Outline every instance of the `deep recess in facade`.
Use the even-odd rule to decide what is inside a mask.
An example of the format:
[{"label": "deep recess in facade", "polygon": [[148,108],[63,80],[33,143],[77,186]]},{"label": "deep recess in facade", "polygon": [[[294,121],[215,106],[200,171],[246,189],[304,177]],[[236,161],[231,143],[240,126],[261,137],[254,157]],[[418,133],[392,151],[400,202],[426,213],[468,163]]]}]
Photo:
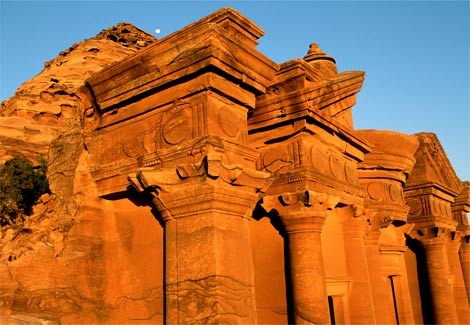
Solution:
[{"label": "deep recess in facade", "polygon": [[23,85],[12,98],[2,103],[0,123],[0,161],[22,156],[34,163],[46,158],[51,194],[44,195],[21,227],[3,228],[0,261],[0,320],[8,323],[211,324],[470,324],[470,229],[466,215],[470,210],[469,183],[458,179],[436,136],[430,132],[408,135],[390,131],[354,130],[351,111],[364,80],[364,71],[338,72],[334,59],[313,43],[304,58],[276,64],[254,48],[264,31],[235,10],[226,7],[158,41],[130,24],[121,24],[74,46],[46,64],[43,72]]}]

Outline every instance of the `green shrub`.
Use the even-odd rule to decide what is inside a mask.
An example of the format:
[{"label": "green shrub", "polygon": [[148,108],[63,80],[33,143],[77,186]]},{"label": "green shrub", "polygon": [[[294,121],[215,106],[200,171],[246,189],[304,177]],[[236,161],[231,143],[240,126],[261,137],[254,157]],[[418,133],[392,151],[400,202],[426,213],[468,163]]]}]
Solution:
[{"label": "green shrub", "polygon": [[41,166],[35,169],[28,161],[22,158],[15,158],[8,161],[0,168],[0,225],[3,226],[13,223],[20,219],[25,215],[31,215],[33,206],[41,195],[49,192],[49,187],[46,175],[47,168],[45,162],[41,160]]}]

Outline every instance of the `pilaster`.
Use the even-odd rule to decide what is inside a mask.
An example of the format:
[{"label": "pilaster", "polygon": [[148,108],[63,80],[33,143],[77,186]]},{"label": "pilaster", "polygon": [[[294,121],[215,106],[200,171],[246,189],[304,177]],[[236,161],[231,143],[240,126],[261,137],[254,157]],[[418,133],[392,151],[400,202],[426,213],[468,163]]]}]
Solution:
[{"label": "pilaster", "polygon": [[227,165],[225,153],[213,148],[207,140],[206,147],[200,149],[204,154],[200,162],[193,164],[180,164],[175,168],[143,168],[134,176],[130,177],[131,182],[137,189],[153,193],[154,203],[163,221],[165,230],[165,309],[166,323],[172,324],[215,323],[247,324],[256,323],[256,314],[253,270],[249,229],[249,222],[252,211],[264,190],[270,183],[268,174],[237,165]]},{"label": "pilaster", "polygon": [[356,324],[377,324],[374,308],[375,305],[372,294],[372,283],[369,266],[367,247],[365,241],[366,230],[368,227],[367,217],[362,207],[357,207],[353,218],[350,217],[343,221],[344,229],[344,239],[346,262],[349,276],[351,280],[349,299],[349,309],[354,311],[350,316],[350,322]]}]

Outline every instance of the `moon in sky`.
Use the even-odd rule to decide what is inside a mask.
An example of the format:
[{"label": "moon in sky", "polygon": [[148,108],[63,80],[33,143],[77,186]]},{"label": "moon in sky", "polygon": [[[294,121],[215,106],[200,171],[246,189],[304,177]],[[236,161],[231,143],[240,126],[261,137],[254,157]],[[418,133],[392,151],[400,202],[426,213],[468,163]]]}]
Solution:
[{"label": "moon in sky", "polygon": [[159,34],[161,32],[159,28],[157,28],[156,30],[155,28],[155,33]]}]

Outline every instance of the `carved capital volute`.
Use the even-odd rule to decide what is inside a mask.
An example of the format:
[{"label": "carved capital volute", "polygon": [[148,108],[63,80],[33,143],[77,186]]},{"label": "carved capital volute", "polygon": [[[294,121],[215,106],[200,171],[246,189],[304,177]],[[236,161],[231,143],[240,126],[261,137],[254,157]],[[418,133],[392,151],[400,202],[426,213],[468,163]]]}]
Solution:
[{"label": "carved capital volute", "polygon": [[307,190],[304,191],[284,193],[280,195],[265,196],[261,205],[270,215],[279,218],[287,233],[297,232],[314,231],[320,232],[323,226],[325,219],[330,212],[336,207],[341,198],[321,193]]}]

